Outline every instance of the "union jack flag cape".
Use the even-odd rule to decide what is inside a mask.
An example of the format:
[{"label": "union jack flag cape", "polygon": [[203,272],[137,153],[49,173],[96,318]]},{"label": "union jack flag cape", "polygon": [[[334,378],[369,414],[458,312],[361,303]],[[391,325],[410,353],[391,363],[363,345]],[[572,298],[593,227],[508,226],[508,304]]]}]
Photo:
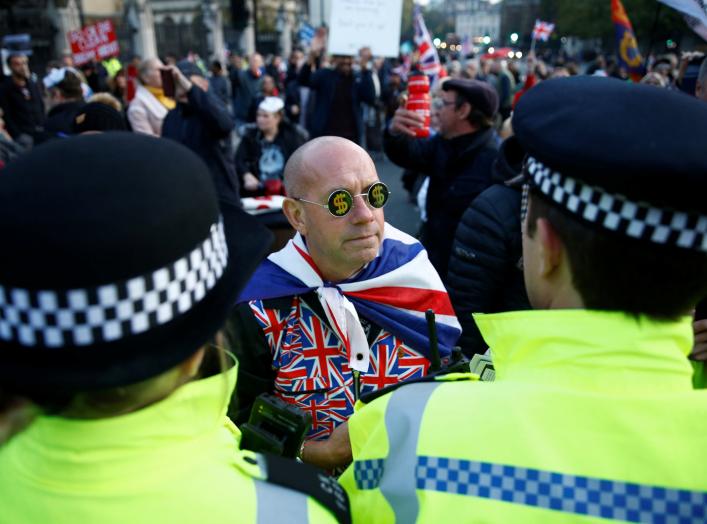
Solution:
[{"label": "union jack flag cape", "polygon": [[[429,359],[431,355],[425,311],[432,308],[436,314],[440,358],[448,357],[461,333],[461,329],[446,291],[436,271],[429,261],[425,250],[417,240],[386,223],[384,238],[378,255],[353,278],[337,283],[323,281],[318,269],[308,252],[304,238],[298,233],[283,249],[270,255],[259,267],[239,298],[239,302],[300,295],[316,290],[332,327],[347,348],[352,368],[366,371],[368,364],[368,345],[364,334],[360,340],[363,331],[355,311],[399,338]],[[357,344],[365,344],[365,359],[358,364],[364,364],[365,369],[359,369],[352,351],[358,351]],[[354,318],[343,316],[351,314],[346,302],[355,305]]]}]

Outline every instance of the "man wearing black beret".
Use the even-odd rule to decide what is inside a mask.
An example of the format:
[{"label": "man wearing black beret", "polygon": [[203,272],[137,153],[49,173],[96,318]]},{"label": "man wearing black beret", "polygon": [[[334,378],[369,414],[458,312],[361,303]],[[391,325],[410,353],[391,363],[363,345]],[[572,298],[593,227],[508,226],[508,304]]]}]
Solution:
[{"label": "man wearing black beret", "polygon": [[399,166],[427,175],[430,179],[426,202],[427,221],[422,232],[421,241],[427,250],[431,261],[442,278],[446,280],[448,261],[456,227],[462,215],[473,199],[491,184],[491,168],[497,153],[497,145],[492,127],[494,117],[498,109],[498,97],[493,87],[482,81],[463,79],[452,79],[443,82],[438,113],[439,133],[433,137],[425,139],[414,139],[415,129],[423,126],[423,118],[417,113],[401,107],[397,111],[384,135],[384,149],[389,158]]},{"label": "man wearing black beret", "polygon": [[544,81],[524,95],[513,114],[513,128],[527,155],[524,168],[527,209],[523,219],[524,278],[533,310],[475,315],[475,320],[490,347],[496,374],[496,382],[478,383],[471,377],[406,385],[361,407],[348,421],[354,462],[339,479],[349,493],[355,522],[401,522],[453,521],[490,523],[707,522],[707,473],[703,461],[707,431],[707,392],[692,388],[692,368],[687,358],[692,346],[691,312],[700,298],[707,295],[707,159],[702,141],[707,134],[707,104],[682,94],[610,79],[587,76]]}]

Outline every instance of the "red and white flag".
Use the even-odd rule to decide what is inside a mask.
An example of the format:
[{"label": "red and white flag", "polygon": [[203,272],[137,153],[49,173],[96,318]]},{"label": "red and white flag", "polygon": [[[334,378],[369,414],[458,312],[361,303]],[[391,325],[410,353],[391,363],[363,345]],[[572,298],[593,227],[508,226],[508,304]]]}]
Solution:
[{"label": "red and white flag", "polygon": [[551,23],[539,20],[536,20],[532,35],[533,40],[547,41],[549,37],[552,33],[554,29],[555,25]]},{"label": "red and white flag", "polygon": [[417,46],[419,54],[419,66],[424,73],[431,77],[431,85],[441,69],[441,64],[437,52],[425,23],[420,7],[416,5],[414,9],[414,41]]}]

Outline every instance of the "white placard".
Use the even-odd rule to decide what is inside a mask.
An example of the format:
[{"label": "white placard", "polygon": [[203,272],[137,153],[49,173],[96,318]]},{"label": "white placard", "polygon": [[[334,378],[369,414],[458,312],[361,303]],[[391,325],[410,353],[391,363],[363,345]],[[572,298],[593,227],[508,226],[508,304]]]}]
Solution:
[{"label": "white placard", "polygon": [[357,55],[360,48],[367,46],[370,47],[374,56],[397,57],[399,52],[402,10],[403,0],[332,0],[329,35],[327,50],[330,54]]}]

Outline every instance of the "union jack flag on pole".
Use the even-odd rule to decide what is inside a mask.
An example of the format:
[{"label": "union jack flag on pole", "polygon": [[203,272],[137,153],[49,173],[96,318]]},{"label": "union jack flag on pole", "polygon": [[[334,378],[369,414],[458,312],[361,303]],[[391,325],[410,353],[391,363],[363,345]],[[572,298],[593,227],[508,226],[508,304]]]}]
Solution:
[{"label": "union jack flag on pole", "polygon": [[547,22],[537,19],[535,23],[532,35],[532,39],[535,40],[547,41],[549,37],[552,33],[554,29],[555,25],[552,23]]},{"label": "union jack flag on pole", "polygon": [[419,6],[415,5],[413,21],[414,25],[414,40],[419,52],[419,66],[422,71],[430,77],[430,84],[432,84],[437,77],[440,71],[441,65],[437,51],[433,43],[430,35],[426,27],[422,13]]}]

